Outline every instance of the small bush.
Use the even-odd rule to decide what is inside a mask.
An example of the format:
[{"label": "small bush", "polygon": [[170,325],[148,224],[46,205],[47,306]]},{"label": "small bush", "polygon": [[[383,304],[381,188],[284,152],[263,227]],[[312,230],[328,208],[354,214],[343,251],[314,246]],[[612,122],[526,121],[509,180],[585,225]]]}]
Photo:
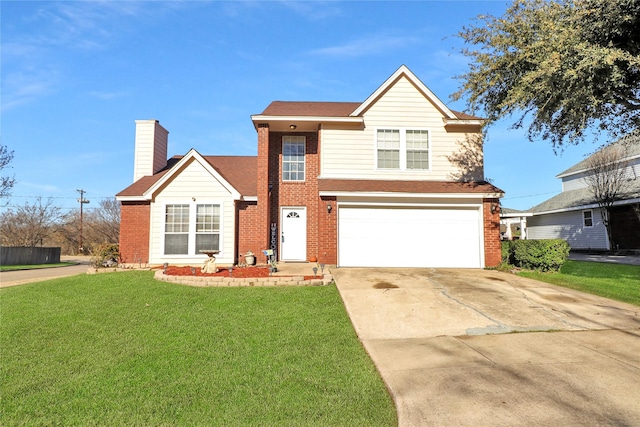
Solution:
[{"label": "small bush", "polygon": [[509,255],[513,260],[514,265],[527,269],[542,271],[558,271],[568,258],[570,247],[568,243],[561,239],[554,239],[550,240],[520,240],[511,242],[509,250]]},{"label": "small bush", "polygon": [[513,265],[515,261],[513,257],[513,246],[516,241],[511,241],[507,240],[501,242],[501,254],[502,264]]},{"label": "small bush", "polygon": [[95,247],[92,252],[91,265],[96,268],[105,267],[114,267],[118,265],[118,261],[120,256],[119,251],[119,244],[113,244],[103,243],[105,244],[100,244]]}]

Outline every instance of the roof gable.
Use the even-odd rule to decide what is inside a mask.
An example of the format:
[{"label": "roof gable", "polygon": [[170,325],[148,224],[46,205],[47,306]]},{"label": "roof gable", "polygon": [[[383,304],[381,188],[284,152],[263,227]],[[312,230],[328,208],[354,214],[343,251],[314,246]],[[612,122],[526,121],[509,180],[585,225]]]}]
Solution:
[{"label": "roof gable", "polygon": [[198,161],[230,194],[235,199],[246,197],[255,197],[257,193],[257,181],[256,172],[257,158],[246,156],[202,156],[196,150],[192,149],[185,155],[171,158],[167,168],[152,176],[146,176],[140,179],[116,195],[119,200],[151,200],[156,192],[173,179],[192,161]]},{"label": "roof gable", "polygon": [[[631,160],[636,158],[640,158],[640,132],[634,132],[598,150],[598,152],[615,146],[625,145],[627,151],[625,160]],[[561,178],[582,173],[588,171],[589,160],[596,154],[594,153],[557,175],[556,178]]]},{"label": "roof gable", "polygon": [[442,113],[445,119],[456,120],[460,118],[451,110],[432,92],[403,64],[355,110],[351,114],[351,116],[360,116],[374,104],[392,87],[401,79],[405,78],[431,103]]}]

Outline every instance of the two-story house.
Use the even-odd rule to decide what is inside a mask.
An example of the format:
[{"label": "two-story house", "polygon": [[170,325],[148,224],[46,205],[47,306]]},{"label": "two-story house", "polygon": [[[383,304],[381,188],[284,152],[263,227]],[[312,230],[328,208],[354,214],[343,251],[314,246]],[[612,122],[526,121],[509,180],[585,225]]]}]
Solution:
[{"label": "two-story house", "polygon": [[620,193],[620,199],[614,203],[610,213],[610,224],[615,247],[610,243],[605,225],[602,219],[602,213],[585,177],[593,175],[593,158],[597,153],[590,156],[557,175],[562,184],[562,192],[530,209],[527,221],[528,239],[541,239],[560,238],[566,240],[573,249],[587,250],[640,249],[640,134],[635,133],[602,149],[620,150],[622,154],[616,163],[622,168],[625,177]]},{"label": "two-story house", "polygon": [[315,258],[320,263],[362,267],[456,267],[479,268],[500,263],[499,200],[503,191],[484,181],[482,164],[474,169],[475,175],[462,181],[451,178],[460,175],[457,164],[451,160],[467,137],[481,135],[482,119],[448,109],[408,68],[403,65],[363,102],[272,102],[261,114],[251,116],[257,134],[258,156],[205,156],[194,150],[167,160],[167,131],[155,120],[136,121],[134,183],[116,196],[122,207],[120,253],[124,264],[193,264],[204,260],[203,250],[219,250],[218,263],[236,264],[244,253],[251,250],[263,262],[263,249],[273,249],[279,261],[302,262]]}]

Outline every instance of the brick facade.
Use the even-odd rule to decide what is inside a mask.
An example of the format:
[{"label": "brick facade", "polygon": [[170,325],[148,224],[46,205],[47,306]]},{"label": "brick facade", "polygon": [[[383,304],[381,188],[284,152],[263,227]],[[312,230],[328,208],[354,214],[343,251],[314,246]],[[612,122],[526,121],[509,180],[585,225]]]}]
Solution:
[{"label": "brick facade", "polygon": [[[495,198],[484,198],[483,203],[484,244],[485,267],[493,267],[498,266],[501,262],[500,222],[500,218],[499,199]],[[494,212],[491,211],[493,205],[494,209]]]},{"label": "brick facade", "polygon": [[124,264],[134,264],[138,263],[147,264],[149,260],[150,224],[150,202],[123,202],[121,204],[120,236],[120,262]]}]

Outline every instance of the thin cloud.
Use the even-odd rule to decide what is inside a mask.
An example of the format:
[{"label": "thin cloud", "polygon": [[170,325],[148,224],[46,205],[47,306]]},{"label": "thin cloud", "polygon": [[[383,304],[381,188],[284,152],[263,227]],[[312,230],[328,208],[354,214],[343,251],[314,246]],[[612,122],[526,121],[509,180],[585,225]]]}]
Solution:
[{"label": "thin cloud", "polygon": [[381,34],[370,37],[361,38],[340,45],[321,48],[310,51],[312,55],[332,57],[358,57],[370,55],[376,55],[390,51],[408,47],[421,41],[415,37],[403,36],[393,36]]},{"label": "thin cloud", "polygon": [[40,72],[34,72],[12,73],[4,77],[2,85],[2,112],[8,111],[18,106],[28,103],[34,99],[44,96],[51,93],[55,84],[55,74],[50,69],[48,73]]}]

